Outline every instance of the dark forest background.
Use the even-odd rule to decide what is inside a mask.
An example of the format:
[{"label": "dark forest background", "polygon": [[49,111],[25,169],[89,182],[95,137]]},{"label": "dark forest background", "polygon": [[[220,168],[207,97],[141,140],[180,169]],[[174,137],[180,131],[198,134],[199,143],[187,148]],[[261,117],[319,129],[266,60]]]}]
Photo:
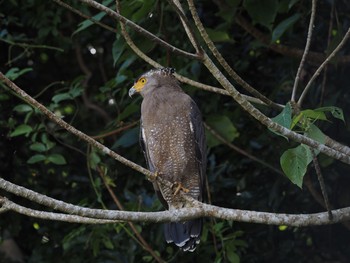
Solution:
[{"label": "dark forest background", "polygon": [[[145,167],[138,140],[141,97],[129,99],[128,91],[136,77],[152,67],[137,56],[127,45],[123,37],[75,14],[52,1],[42,0],[1,0],[0,5],[0,69],[20,87],[66,121],[128,159]],[[93,208],[119,209],[108,189],[112,191],[127,211],[157,211],[162,209],[149,181],[142,175],[94,149],[50,121],[2,85],[0,89],[0,176],[14,183],[66,202]],[[281,213],[311,213],[325,211],[323,200],[313,165],[308,167],[301,189],[281,173],[280,157],[285,150],[297,146],[294,142],[276,135],[247,114],[230,97],[210,92],[186,85],[181,86],[197,102],[206,123],[227,140],[225,144],[207,130],[208,152],[208,165],[207,174],[209,194],[206,201],[222,207]],[[301,55],[305,46],[312,1],[300,0],[244,0],[202,0],[195,3],[201,19],[220,52],[241,77],[273,101],[284,105],[289,101]],[[344,224],[298,228],[226,221],[206,218],[201,244],[194,253],[182,253],[175,247],[165,243],[161,224],[134,223],[136,229],[161,259],[174,262],[350,262],[350,227]],[[108,225],[83,225],[41,220],[9,212],[0,215],[1,241],[12,240],[23,256],[24,262],[156,262],[151,254],[142,247],[128,223]],[[315,121],[323,133],[348,146],[350,141],[348,121],[350,112],[349,65],[349,44],[347,44],[314,83],[303,104],[303,109],[313,109],[323,106],[337,106],[343,110],[345,122],[327,115],[327,121]],[[316,56],[308,58],[301,75],[300,86],[304,86],[325,57],[339,43],[350,24],[350,2],[345,0],[319,0],[317,8],[311,50]],[[173,9],[166,1],[148,0],[121,1],[123,15],[168,42],[185,50],[194,51]],[[176,55],[129,29],[130,35],[141,50],[164,66],[171,66],[180,74],[203,83],[220,87],[205,67],[196,61]],[[350,205],[350,170],[348,165],[320,154],[318,158],[332,207],[339,208]],[[71,6],[120,32],[118,22],[78,1],[65,1]],[[3,196],[22,204],[39,210],[43,207],[1,191]],[[281,111],[262,105],[256,106],[271,118]],[[101,1],[105,5],[114,10],[115,1]],[[0,262],[11,262],[3,256]],[[232,145],[244,153],[232,149]]]}]

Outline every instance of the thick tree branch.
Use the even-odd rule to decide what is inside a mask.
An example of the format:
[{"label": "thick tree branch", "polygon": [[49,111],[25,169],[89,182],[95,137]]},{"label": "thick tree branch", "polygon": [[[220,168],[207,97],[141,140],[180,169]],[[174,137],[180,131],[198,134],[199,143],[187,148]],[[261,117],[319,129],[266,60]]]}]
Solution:
[{"label": "thick tree branch", "polygon": [[120,222],[117,220],[111,220],[91,218],[81,216],[58,213],[41,211],[28,208],[17,204],[3,197],[0,197],[0,206],[7,211],[13,211],[26,216],[48,220],[60,221],[72,223],[89,224],[100,224],[115,223]]},{"label": "thick tree branch", "polygon": [[224,208],[212,205],[202,203],[188,197],[186,198],[191,205],[191,207],[168,211],[156,212],[135,212],[97,209],[91,209],[74,205],[60,201],[14,184],[0,178],[0,189],[25,198],[34,202],[68,213],[90,218],[139,222],[153,222],[157,223],[164,222],[174,222],[193,219],[200,217],[213,217],[225,220],[230,220],[271,225],[285,225],[298,227],[305,226],[324,225],[342,222],[350,220],[350,207],[333,210],[333,219],[330,220],[327,212],[310,214],[291,214],[260,212],[244,210]]}]

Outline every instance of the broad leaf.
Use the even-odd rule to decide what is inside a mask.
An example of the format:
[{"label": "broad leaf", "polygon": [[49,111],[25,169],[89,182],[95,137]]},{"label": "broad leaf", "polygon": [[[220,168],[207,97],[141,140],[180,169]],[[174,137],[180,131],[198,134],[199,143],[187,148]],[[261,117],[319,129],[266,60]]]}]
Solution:
[{"label": "broad leaf", "polygon": [[24,124],[22,124],[17,127],[16,128],[10,135],[10,137],[13,137],[21,135],[30,133],[33,130],[31,126]]},{"label": "broad leaf", "polygon": [[[223,116],[214,115],[207,117],[207,124],[226,140],[226,141],[231,142],[236,138],[239,137],[239,133],[236,128],[231,121],[227,116]],[[223,143],[214,136],[211,132],[207,131],[206,133],[207,143],[208,147],[214,147]]]},{"label": "broad leaf", "polygon": [[299,20],[300,16],[300,14],[294,14],[294,15],[286,19],[276,26],[272,33],[272,38],[271,42],[274,42],[280,38],[283,34],[286,31],[296,22]]},{"label": "broad leaf", "polygon": [[27,104],[20,104],[16,106],[15,106],[13,110],[20,113],[24,113],[33,111],[33,108]]},{"label": "broad leaf", "polygon": [[62,165],[66,164],[66,160],[65,159],[62,155],[58,154],[52,154],[48,156],[47,159],[49,161],[53,163],[58,165]]},{"label": "broad leaf", "polygon": [[341,108],[333,106],[328,106],[330,107],[324,107],[315,109],[315,111],[324,112],[330,112],[333,116],[335,118],[342,120],[344,123],[345,121],[343,111]]},{"label": "broad leaf", "polygon": [[291,182],[295,184],[301,188],[302,186],[303,178],[306,172],[308,164],[312,161],[311,152],[309,148],[302,145],[300,145],[295,148],[289,149],[283,153],[280,159],[280,163],[283,171],[286,175],[291,181]]},{"label": "broad leaf", "polygon": [[43,152],[47,150],[45,145],[42,143],[36,142],[32,144],[31,144],[29,148],[34,151],[41,152]]},{"label": "broad leaf", "polygon": [[[290,103],[287,103],[282,112],[273,118],[271,118],[271,120],[284,127],[288,129],[292,128],[291,127],[292,119],[292,109]],[[271,129],[268,129],[272,132],[287,139],[288,141],[288,138],[275,131]]]},{"label": "broad leaf", "polygon": [[32,68],[27,68],[20,70],[19,68],[15,67],[16,68],[12,68],[6,72],[8,73],[4,74],[11,80],[15,80],[22,75],[33,70]]},{"label": "broad leaf", "polygon": [[265,1],[257,0],[244,0],[243,5],[246,9],[249,15],[254,21],[259,23],[264,26],[270,30],[271,30],[273,22],[274,22],[277,12],[278,6],[278,0],[263,0]]},{"label": "broad leaf", "polygon": [[41,154],[37,154],[31,157],[27,160],[27,163],[32,164],[46,160],[46,156]]}]

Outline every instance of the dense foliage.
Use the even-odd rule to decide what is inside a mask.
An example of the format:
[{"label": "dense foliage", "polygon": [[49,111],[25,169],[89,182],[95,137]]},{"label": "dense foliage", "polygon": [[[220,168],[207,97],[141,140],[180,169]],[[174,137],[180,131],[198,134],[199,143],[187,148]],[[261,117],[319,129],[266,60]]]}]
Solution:
[{"label": "dense foliage", "polygon": [[[151,68],[128,47],[123,37],[75,14],[52,1],[42,0],[12,1],[0,1],[0,69],[20,87],[74,127],[95,138],[128,159],[146,167],[138,142],[138,125],[141,98],[130,100],[128,91],[137,75]],[[96,208],[119,209],[108,190],[109,187],[127,211],[157,211],[162,209],[149,182],[140,174],[97,151],[45,118],[41,113],[16,96],[4,84],[0,86],[0,176],[14,183],[66,202]],[[280,169],[280,156],[287,150],[299,145],[275,134],[247,115],[230,97],[183,85],[184,90],[194,98],[202,112],[205,122],[228,141],[244,151],[246,156],[234,150],[207,131],[209,149],[207,174],[209,189],[207,201],[223,207],[284,213],[311,213],[325,210],[321,193],[313,166],[309,164],[302,189],[267,165]],[[198,12],[213,41],[232,67],[248,82],[273,101],[286,105],[290,98],[296,73],[301,57],[292,50],[304,50],[312,1],[292,0],[237,0],[207,1],[203,0],[196,3]],[[135,227],[152,248],[163,260],[171,262],[306,262],[346,262],[350,260],[349,241],[349,225],[336,225],[300,228],[251,224],[206,219],[201,244],[194,253],[183,253],[164,242],[162,225],[137,223]],[[13,237],[28,262],[154,262],[151,254],[144,249],[127,223],[108,225],[85,225],[39,220],[10,212],[1,215],[1,240]],[[166,1],[147,0],[132,1],[121,1],[123,15],[171,44],[188,51],[193,49],[173,9]],[[346,123],[350,111],[348,82],[350,73],[348,44],[332,62],[314,84],[303,105],[303,109],[314,109],[324,106],[336,106],[343,110]],[[317,58],[324,58],[341,40],[350,23],[350,3],[344,0],[336,1],[319,1],[311,49]],[[161,64],[176,68],[178,73],[203,83],[219,86],[201,63],[174,54],[133,31],[129,30],[130,35],[141,50]],[[318,158],[332,206],[338,208],[350,205],[349,184],[349,166],[320,154]],[[310,118],[323,133],[347,145],[350,143],[349,128],[344,122],[327,111],[324,119]],[[120,25],[105,14],[76,1],[66,1],[73,7],[120,32]],[[309,58],[302,72],[299,94],[319,64],[320,60]],[[23,199],[2,192],[1,194],[21,204],[37,209],[43,208]],[[258,104],[259,109],[272,118],[281,111]],[[105,0],[103,4],[114,10],[115,1]],[[237,22],[237,17],[244,20],[250,29]],[[248,154],[257,157],[260,162],[250,158]],[[277,52],[282,45],[285,52]],[[257,31],[262,38],[252,33]]]}]

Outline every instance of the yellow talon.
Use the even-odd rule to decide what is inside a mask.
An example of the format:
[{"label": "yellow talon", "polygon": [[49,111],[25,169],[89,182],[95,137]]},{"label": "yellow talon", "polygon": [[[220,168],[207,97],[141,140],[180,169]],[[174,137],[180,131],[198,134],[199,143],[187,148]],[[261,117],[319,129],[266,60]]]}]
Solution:
[{"label": "yellow talon", "polygon": [[175,184],[174,182],[174,185],[177,185],[176,189],[173,195],[174,196],[178,194],[180,190],[185,191],[183,192],[188,193],[189,191],[189,189],[188,189],[184,187],[183,187],[181,183],[176,182]]}]

